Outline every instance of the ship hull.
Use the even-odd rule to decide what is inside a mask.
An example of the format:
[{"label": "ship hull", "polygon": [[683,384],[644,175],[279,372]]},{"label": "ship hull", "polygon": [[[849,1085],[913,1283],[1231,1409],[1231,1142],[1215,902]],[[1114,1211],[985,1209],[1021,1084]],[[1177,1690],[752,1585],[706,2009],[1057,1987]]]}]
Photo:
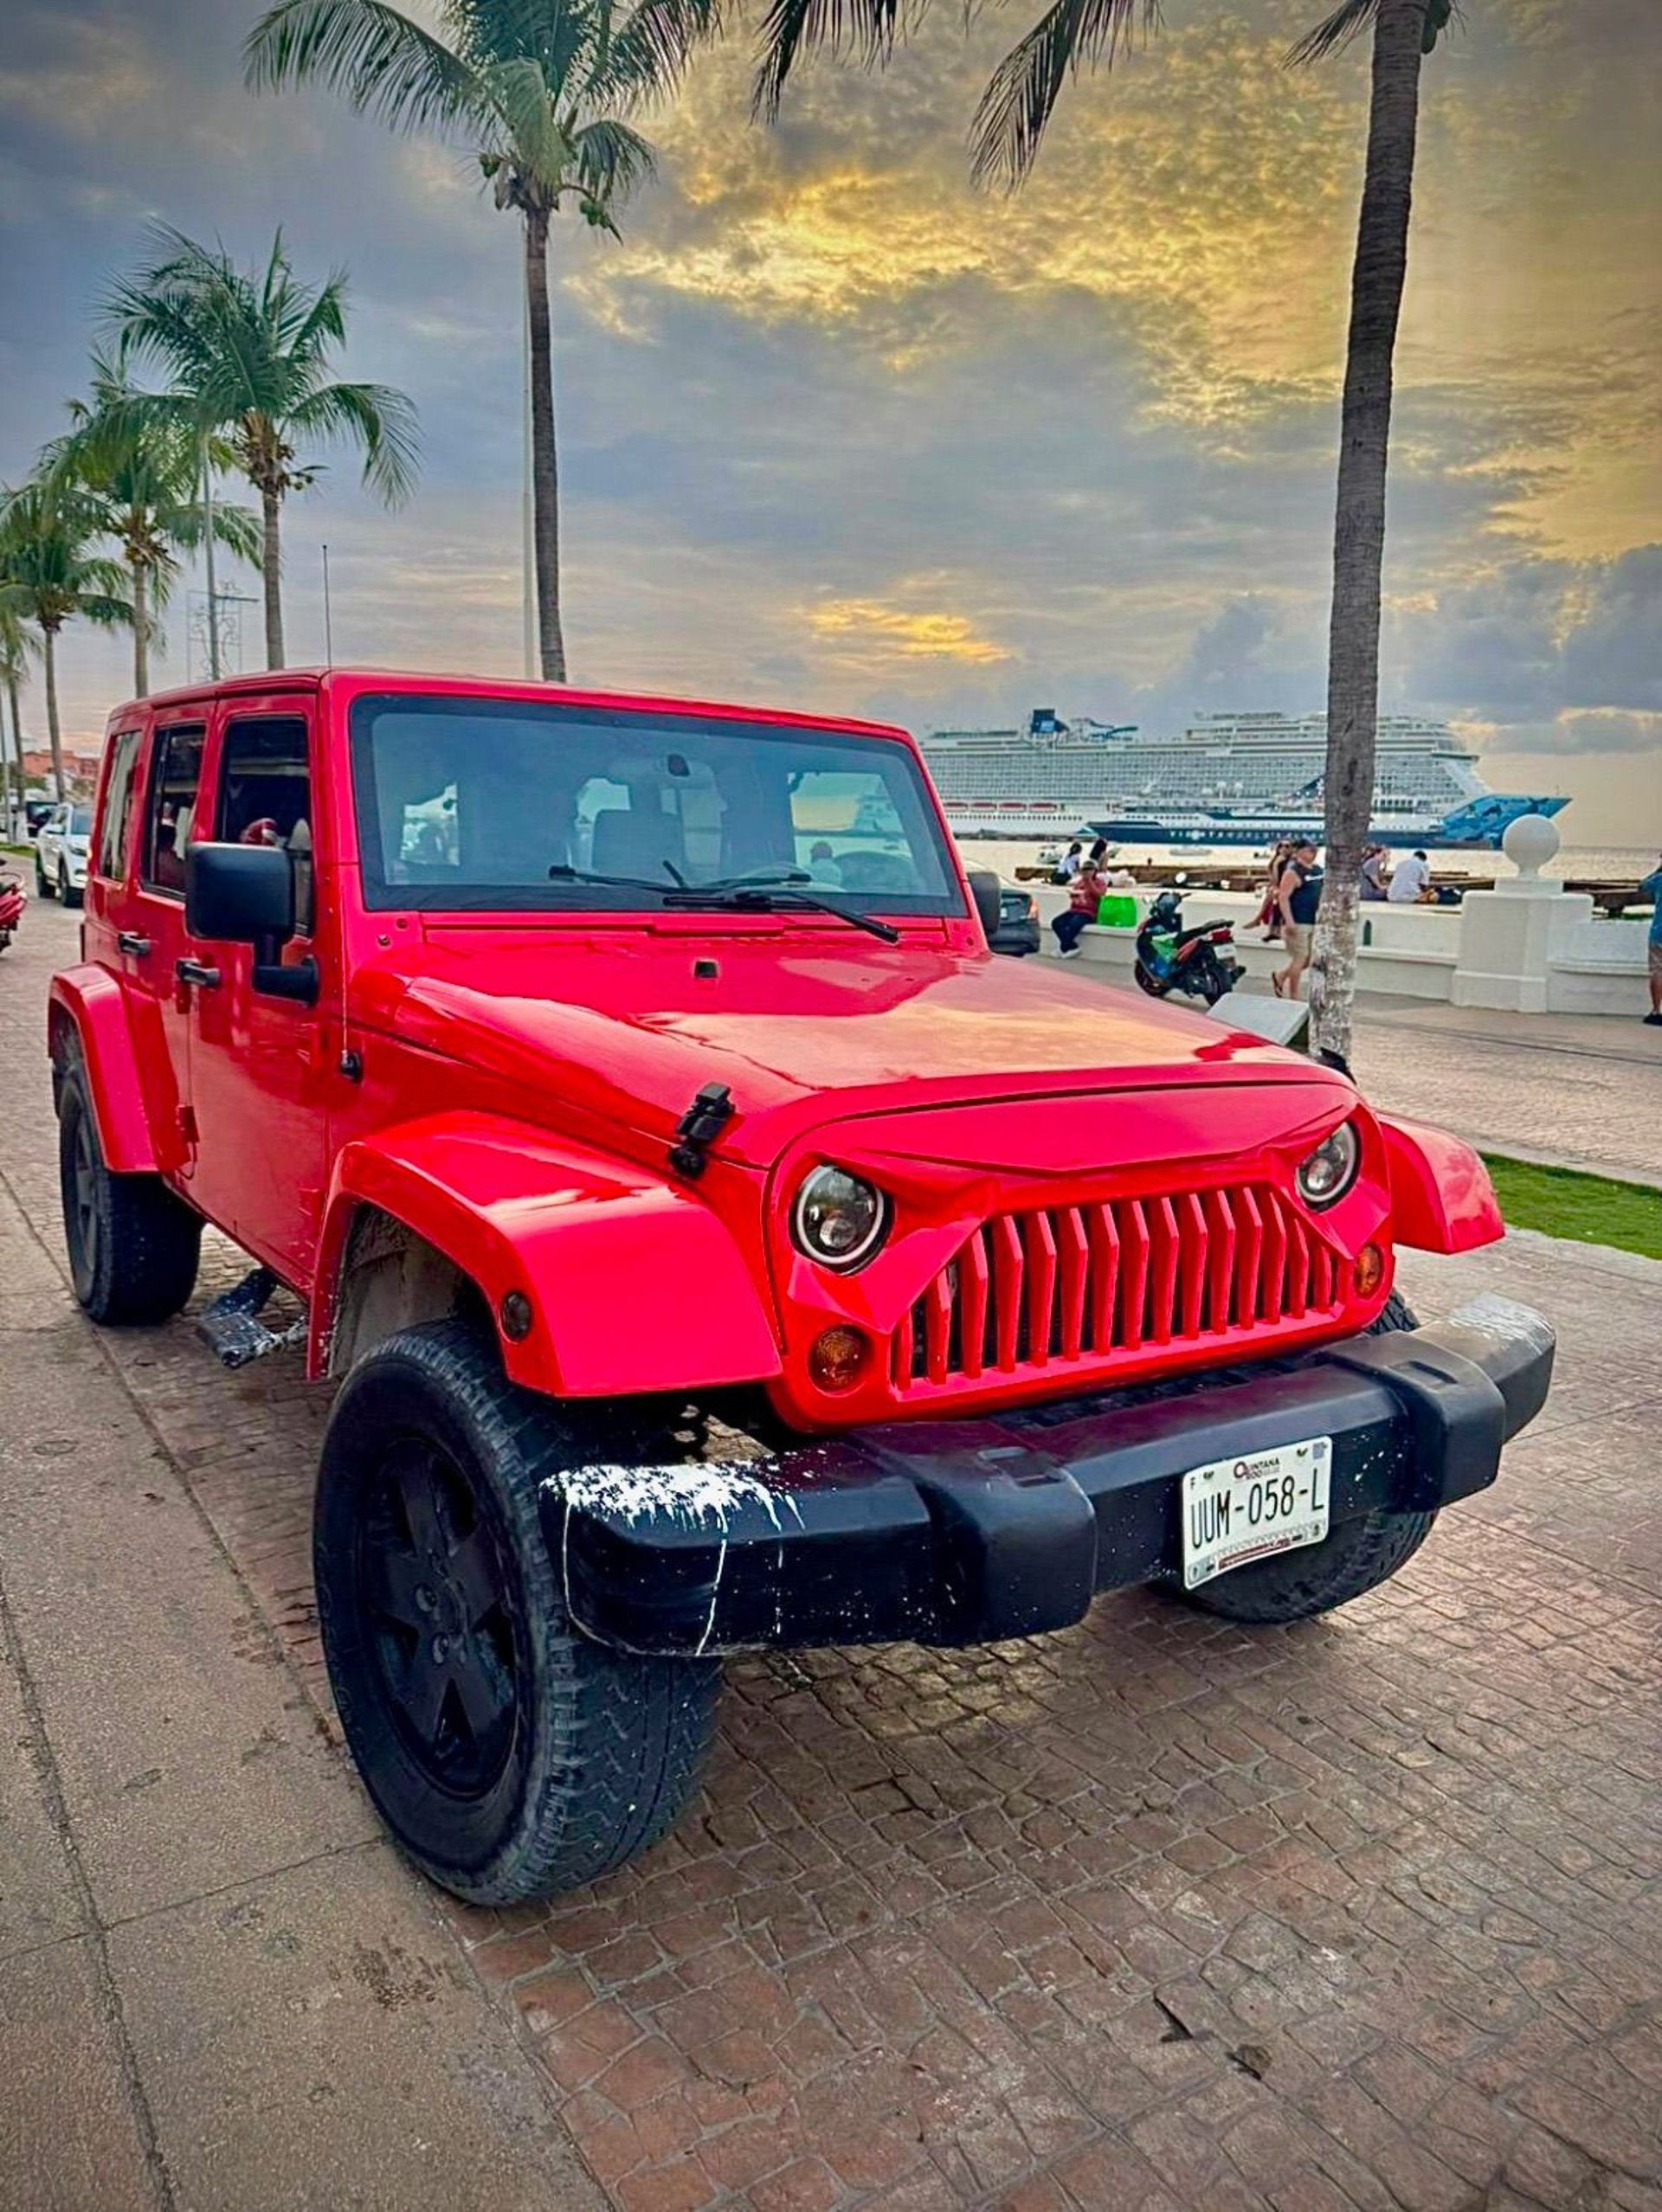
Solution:
[{"label": "ship hull", "polygon": [[[1111,811],[1073,810],[1045,801],[1027,807],[1006,803],[986,807],[950,800],[944,803],[949,826],[958,839],[1022,840],[1104,837],[1122,846],[1148,845],[1176,848],[1259,849],[1289,839],[1308,838],[1319,846],[1325,839],[1324,821],[1319,813],[1291,810],[1283,814],[1243,819],[1120,814]],[[1556,815],[1568,802],[1562,796],[1491,794],[1436,820],[1397,818],[1369,826],[1369,840],[1397,849],[1493,851],[1498,849],[1509,824],[1526,813]]]}]

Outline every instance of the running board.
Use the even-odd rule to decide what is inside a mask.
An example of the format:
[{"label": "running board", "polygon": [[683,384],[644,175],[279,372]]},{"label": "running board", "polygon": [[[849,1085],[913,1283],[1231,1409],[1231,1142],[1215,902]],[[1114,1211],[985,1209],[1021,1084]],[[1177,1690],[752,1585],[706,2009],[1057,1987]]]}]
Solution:
[{"label": "running board", "polygon": [[208,1302],[196,1319],[197,1334],[226,1367],[235,1370],[278,1349],[304,1342],[306,1331],[305,1316],[280,1329],[273,1329],[260,1316],[277,1287],[277,1278],[268,1269],[255,1267],[239,1284]]}]

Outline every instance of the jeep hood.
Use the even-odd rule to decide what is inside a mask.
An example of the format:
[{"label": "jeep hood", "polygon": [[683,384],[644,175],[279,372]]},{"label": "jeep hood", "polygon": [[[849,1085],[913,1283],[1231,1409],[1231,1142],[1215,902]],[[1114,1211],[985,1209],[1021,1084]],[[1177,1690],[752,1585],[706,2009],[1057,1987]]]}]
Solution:
[{"label": "jeep hood", "polygon": [[[737,1112],[718,1146],[724,1157],[770,1167],[792,1141],[833,1122],[883,1116],[885,1149],[908,1148],[895,1123],[931,1109],[929,1132],[912,1123],[924,1153],[1005,1167],[1053,1163],[1077,1114],[1058,1114],[1062,1102],[1143,1089],[1213,1093],[1220,1086],[1297,1086],[1272,1120],[1298,1125],[1354,1094],[1326,1069],[1214,1021],[1038,964],[963,955],[913,936],[897,947],[790,929],[684,937],[654,929],[596,935],[435,923],[358,970],[351,1019],[511,1085],[525,1118],[570,1127],[574,1117],[665,1141],[702,1085],[726,1083]],[[1018,1098],[1057,1103],[1034,1116],[1025,1142],[1008,1128],[1012,1117],[954,1110]],[[1220,1101],[1201,1116],[1215,1133]]]}]

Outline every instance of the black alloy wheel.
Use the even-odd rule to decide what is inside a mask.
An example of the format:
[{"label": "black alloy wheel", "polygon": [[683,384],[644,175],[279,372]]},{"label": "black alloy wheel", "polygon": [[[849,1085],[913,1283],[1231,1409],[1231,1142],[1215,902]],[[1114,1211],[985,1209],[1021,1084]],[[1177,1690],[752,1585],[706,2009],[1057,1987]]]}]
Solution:
[{"label": "black alloy wheel", "polygon": [[99,1275],[102,1231],[98,1186],[103,1166],[96,1153],[92,1116],[82,1107],[74,1115],[68,1144],[64,1148],[61,1173],[62,1202],[73,1289],[77,1299],[84,1307],[92,1302]]},{"label": "black alloy wheel", "polygon": [[442,1444],[429,1437],[408,1434],[392,1437],[367,1481],[353,1560],[358,1604],[386,1712],[405,1752],[431,1786],[454,1798],[477,1802],[495,1790],[524,1744],[522,1688],[531,1663],[514,1583],[485,1505]]}]

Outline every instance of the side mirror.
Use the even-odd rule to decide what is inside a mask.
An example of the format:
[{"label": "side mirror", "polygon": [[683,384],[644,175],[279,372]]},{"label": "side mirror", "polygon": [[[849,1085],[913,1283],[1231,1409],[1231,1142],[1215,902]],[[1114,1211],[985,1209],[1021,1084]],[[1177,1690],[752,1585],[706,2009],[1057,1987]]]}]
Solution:
[{"label": "side mirror", "polygon": [[187,933],[202,940],[273,945],[273,954],[294,935],[294,893],[292,865],[288,853],[279,847],[221,843],[187,845],[185,857]]},{"label": "side mirror", "polygon": [[248,943],[254,948],[251,982],[256,992],[313,1004],[319,990],[317,965],[311,958],[289,967],[280,963],[280,950],[295,935],[295,892],[293,860],[287,852],[279,847],[224,843],[188,845],[185,854],[185,916],[187,933],[203,941]]},{"label": "side mirror", "polygon": [[1002,883],[995,871],[974,869],[968,871],[968,878],[978,917],[989,948],[1000,927],[1002,916]]}]

